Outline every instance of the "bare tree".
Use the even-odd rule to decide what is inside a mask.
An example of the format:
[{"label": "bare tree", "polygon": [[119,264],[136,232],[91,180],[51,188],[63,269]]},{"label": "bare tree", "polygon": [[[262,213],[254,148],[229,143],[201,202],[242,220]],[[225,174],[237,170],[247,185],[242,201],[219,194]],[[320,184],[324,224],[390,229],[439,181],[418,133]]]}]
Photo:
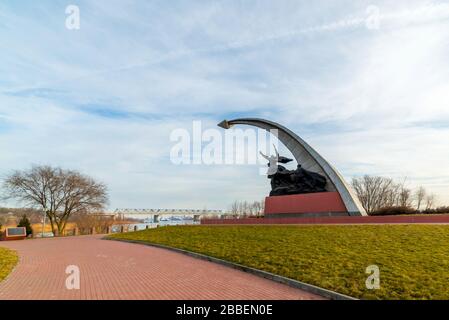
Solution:
[{"label": "bare tree", "polygon": [[351,184],[357,195],[363,207],[364,207],[368,214],[372,213],[382,208],[398,206],[405,207],[411,207],[413,198],[411,189],[406,186],[406,179],[398,183],[396,183],[393,179],[379,176],[370,176],[366,175],[362,177],[353,179]]},{"label": "bare tree", "polygon": [[116,222],[113,215],[109,215],[104,213],[98,212],[100,213],[90,213],[86,214],[82,213],[77,213],[73,215],[70,219],[71,222],[75,222],[77,226],[83,233],[90,232],[90,229],[95,228],[96,232],[100,232],[100,233],[104,232]]},{"label": "bare tree", "polygon": [[417,206],[417,210],[420,210],[420,208],[426,197],[427,193],[426,194],[426,189],[422,186],[421,186],[416,190],[415,194],[415,198]]},{"label": "bare tree", "polygon": [[411,189],[407,188],[406,185],[406,179],[404,179],[400,184],[399,182],[398,204],[399,206],[404,207],[411,207],[412,205],[412,193]]},{"label": "bare tree", "polygon": [[239,202],[237,201],[235,201],[231,204],[230,211],[233,217],[237,217],[239,213]]},{"label": "bare tree", "polygon": [[255,214],[258,218],[261,215],[262,211],[262,206],[261,202],[257,201],[253,202],[253,212],[254,210],[253,214]]},{"label": "bare tree", "polygon": [[265,200],[260,200],[262,201],[256,201],[255,203],[257,210],[257,216],[259,217],[263,215],[264,215],[265,204]]},{"label": "bare tree", "polygon": [[0,232],[2,231],[2,227],[6,222],[7,221],[5,216],[1,215],[0,216]]},{"label": "bare tree", "polygon": [[431,193],[432,194],[427,194],[425,198],[426,206],[426,210],[431,210],[434,205],[436,198],[435,194]]},{"label": "bare tree", "polygon": [[93,179],[78,172],[59,168],[55,168],[48,166],[34,166],[30,170],[22,171],[15,171],[6,178],[3,184],[3,188],[7,197],[16,199],[23,202],[28,206],[45,211],[51,225],[53,232],[58,231],[58,235],[62,235],[69,217],[74,214],[82,214],[103,209],[108,200],[106,186],[93,180]]},{"label": "bare tree", "polygon": [[371,213],[386,205],[387,203],[396,201],[396,195],[395,188],[393,180],[388,178],[375,176],[370,176],[366,175],[360,178],[354,178],[352,181],[352,185],[362,205],[367,212],[367,213]]},{"label": "bare tree", "polygon": [[379,208],[377,209],[380,209],[380,207],[392,207],[400,205],[399,204],[399,197],[398,195],[400,194],[401,186],[400,184],[394,183],[391,179],[391,184],[388,185],[384,191],[382,198],[381,204]]},{"label": "bare tree", "polygon": [[238,215],[241,216],[245,216],[247,211],[247,202],[245,201],[240,201],[238,204]]},{"label": "bare tree", "polygon": [[260,201],[256,201],[249,203],[251,202],[245,201],[234,201],[230,206],[230,212],[234,217],[241,216],[260,216],[264,211],[264,200]]}]

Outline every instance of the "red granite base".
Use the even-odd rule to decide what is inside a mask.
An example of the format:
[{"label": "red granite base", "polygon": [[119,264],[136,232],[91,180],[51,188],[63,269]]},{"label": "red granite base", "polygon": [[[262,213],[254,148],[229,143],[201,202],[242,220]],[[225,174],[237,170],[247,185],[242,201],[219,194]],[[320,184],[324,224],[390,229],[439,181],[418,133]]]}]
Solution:
[{"label": "red granite base", "polygon": [[325,192],[321,193],[317,193],[277,196],[273,196],[265,198],[265,218],[278,218],[282,217],[286,218],[299,217],[311,217],[334,216],[348,216],[346,208],[338,192]]}]

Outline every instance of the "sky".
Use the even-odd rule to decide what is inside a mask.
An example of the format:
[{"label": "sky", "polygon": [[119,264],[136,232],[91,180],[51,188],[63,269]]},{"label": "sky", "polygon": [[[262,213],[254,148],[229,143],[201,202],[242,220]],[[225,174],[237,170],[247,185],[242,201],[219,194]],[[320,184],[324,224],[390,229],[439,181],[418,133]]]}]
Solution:
[{"label": "sky", "polygon": [[[430,192],[436,193],[439,204],[449,204],[449,1],[345,1],[302,1],[298,0],[262,1],[203,1],[99,0],[81,1],[41,0],[1,0],[0,5],[0,176],[36,165],[45,164],[78,170],[108,185],[111,210],[118,208],[190,208],[225,209],[235,200],[261,201],[269,192],[269,180],[259,173],[261,165],[176,165],[170,160],[171,134],[176,128],[192,131],[193,121],[201,121],[203,129],[214,128],[220,120],[241,117],[257,117],[272,120],[290,128],[310,144],[341,172],[347,180],[366,174],[406,179],[410,189],[422,185]],[[68,29],[66,7],[75,4],[79,9],[80,29]],[[4,202],[0,205],[19,205]]]}]

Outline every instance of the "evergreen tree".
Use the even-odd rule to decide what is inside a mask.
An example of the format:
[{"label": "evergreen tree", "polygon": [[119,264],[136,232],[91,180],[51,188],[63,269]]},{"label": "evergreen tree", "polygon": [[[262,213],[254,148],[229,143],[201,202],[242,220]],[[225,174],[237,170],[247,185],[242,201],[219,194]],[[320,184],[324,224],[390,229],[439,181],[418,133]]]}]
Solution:
[{"label": "evergreen tree", "polygon": [[17,226],[18,227],[24,227],[26,228],[26,232],[27,236],[31,235],[32,233],[31,223],[30,222],[26,215],[23,215]]}]

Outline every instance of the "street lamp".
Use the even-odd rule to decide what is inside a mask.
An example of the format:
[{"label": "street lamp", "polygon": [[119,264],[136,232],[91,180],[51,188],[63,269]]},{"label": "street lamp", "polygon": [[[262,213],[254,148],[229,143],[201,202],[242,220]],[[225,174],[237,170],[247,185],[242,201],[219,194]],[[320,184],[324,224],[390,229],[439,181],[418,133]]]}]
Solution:
[{"label": "street lamp", "polygon": [[43,221],[42,232],[41,237],[44,238],[44,234],[46,219],[46,217],[47,211],[45,206],[43,209],[44,216],[43,217]]}]

